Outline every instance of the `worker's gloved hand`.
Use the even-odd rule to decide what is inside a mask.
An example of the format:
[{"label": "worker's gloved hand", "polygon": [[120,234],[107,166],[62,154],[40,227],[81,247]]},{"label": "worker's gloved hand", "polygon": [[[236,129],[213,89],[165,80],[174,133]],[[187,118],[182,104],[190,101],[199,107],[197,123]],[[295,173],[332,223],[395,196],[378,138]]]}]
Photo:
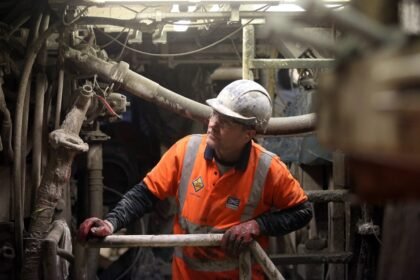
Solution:
[{"label": "worker's gloved hand", "polygon": [[94,217],[93,217],[86,219],[80,226],[78,232],[78,240],[81,241],[85,241],[90,237],[104,237],[112,234],[113,232],[113,227],[111,223],[106,220],[102,220],[98,218]]},{"label": "worker's gloved hand", "polygon": [[222,240],[222,247],[229,255],[234,256],[238,256],[240,252],[241,252],[249,246],[254,239],[260,235],[260,227],[254,219],[249,221],[245,222],[232,227],[224,233]]}]

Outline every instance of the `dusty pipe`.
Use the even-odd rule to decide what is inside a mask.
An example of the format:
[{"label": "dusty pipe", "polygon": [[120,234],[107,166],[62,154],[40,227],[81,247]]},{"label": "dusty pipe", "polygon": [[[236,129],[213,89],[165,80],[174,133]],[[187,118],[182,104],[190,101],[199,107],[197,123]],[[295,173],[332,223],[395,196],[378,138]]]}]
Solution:
[{"label": "dusty pipe", "polygon": [[44,99],[47,86],[47,76],[43,73],[38,73],[36,80],[36,86],[35,107],[33,125],[33,140],[32,163],[32,201],[31,206],[35,201],[35,196],[37,188],[41,181],[42,145],[43,127],[44,105]]},{"label": "dusty pipe", "polygon": [[55,122],[55,129],[58,129],[60,126],[61,111],[62,103],[63,90],[64,78],[64,70],[62,69],[59,70],[58,80],[58,84],[57,95],[56,103]]},{"label": "dusty pipe", "polygon": [[[33,132],[32,136],[33,140],[32,163],[32,174],[31,181],[32,179],[31,204],[29,205],[34,205],[36,192],[41,180],[42,158],[43,130],[44,102],[45,94],[48,84],[48,80],[45,73],[45,69],[47,62],[47,53],[46,46],[44,43],[37,58],[37,63],[41,71],[36,76],[35,103],[33,122]],[[44,14],[40,28],[40,32],[43,32],[48,29],[49,21],[50,18],[48,14]]]},{"label": "dusty pipe", "polygon": [[[101,78],[120,83],[122,87],[136,96],[152,102],[183,116],[200,122],[207,123],[211,110],[209,106],[199,103],[179,95],[140,75],[128,69],[128,64],[122,61],[118,64],[107,62],[88,54],[72,49],[68,48],[64,55],[65,59],[73,64],[80,70],[98,74]],[[315,128],[315,114],[307,114],[295,117],[287,117],[273,118],[270,120],[268,128],[265,134],[276,135],[291,135],[312,132]]]},{"label": "dusty pipe", "polygon": [[[32,67],[39,51],[46,40],[57,28],[58,24],[56,24],[51,26],[48,30],[41,34],[37,39],[30,47],[27,52],[17,95],[14,124],[15,134],[13,143],[14,148],[13,167],[13,182],[14,186],[13,188],[14,202],[15,236],[16,236],[15,240],[18,259],[22,260],[23,256],[23,227],[22,198],[21,170],[20,161],[22,150],[22,126],[23,118],[24,102]],[[23,264],[18,264],[18,270],[21,265]]]},{"label": "dusty pipe", "polygon": [[25,251],[24,279],[38,279],[38,269],[40,258],[40,242],[47,234],[53,220],[54,215],[58,200],[62,198],[63,189],[67,184],[71,174],[71,166],[74,157],[77,152],[84,152],[88,150],[88,145],[81,140],[78,135],[86,115],[86,111],[90,105],[93,94],[91,86],[85,85],[81,91],[72,109],[67,115],[62,124],[61,128],[50,133],[50,143],[51,147],[49,159],[40,185],[37,192],[37,196],[29,230],[29,237]]},{"label": "dusty pipe", "polygon": [[211,80],[215,81],[220,80],[234,80],[241,79],[242,77],[242,68],[236,67],[238,68],[219,67],[221,68],[217,68],[210,76]]},{"label": "dusty pipe", "polygon": [[254,80],[254,76],[252,71],[251,68],[251,60],[255,58],[255,29],[253,25],[248,25],[243,28],[243,38],[242,42],[243,46],[242,65],[242,78],[248,80]]},{"label": "dusty pipe", "polygon": [[87,242],[87,247],[108,248],[141,247],[169,247],[192,246],[220,246],[223,234],[184,234],[182,235],[172,234],[166,235],[113,235],[106,237],[103,239],[92,239]]},{"label": "dusty pipe", "polygon": [[[90,143],[90,147],[87,156],[88,179],[89,181],[88,185],[89,197],[89,216],[102,218],[103,214],[103,172],[102,174],[103,167],[103,151],[101,142]],[[100,249],[92,248],[88,250],[88,254],[87,259],[88,275],[89,279],[94,279],[96,274],[98,264],[99,250]]]},{"label": "dusty pipe", "polygon": [[0,72],[0,114],[2,115],[1,132],[1,139],[3,142],[2,146],[7,156],[8,160],[12,160],[13,158],[12,139],[12,121],[11,117],[10,112],[7,107],[3,90],[2,86],[3,84],[3,74],[4,73]]},{"label": "dusty pipe", "polygon": [[281,273],[280,273],[262,248],[258,243],[254,241],[254,242],[251,243],[250,248],[253,256],[255,260],[259,263],[263,270],[266,276],[271,280],[285,280]]},{"label": "dusty pipe", "polygon": [[346,202],[350,200],[351,196],[349,191],[347,190],[314,190],[312,191],[304,191],[307,195],[310,202],[318,203],[333,202]]},{"label": "dusty pipe", "polygon": [[316,120],[316,116],[313,112],[309,114],[301,115],[300,116],[284,117],[270,118],[267,129],[265,133],[267,135],[290,135],[307,133],[315,131]]},{"label": "dusty pipe", "polygon": [[239,257],[239,279],[242,280],[251,280],[252,278],[252,270],[251,255],[249,250],[246,250],[240,254]]}]

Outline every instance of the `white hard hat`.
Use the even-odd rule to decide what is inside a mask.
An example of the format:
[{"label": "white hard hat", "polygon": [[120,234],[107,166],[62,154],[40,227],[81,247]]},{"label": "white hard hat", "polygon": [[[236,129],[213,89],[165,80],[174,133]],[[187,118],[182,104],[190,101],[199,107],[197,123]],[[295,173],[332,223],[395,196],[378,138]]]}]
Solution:
[{"label": "white hard hat", "polygon": [[252,126],[259,130],[265,131],[269,120],[272,114],[272,104],[271,99],[266,89],[254,81],[248,80],[238,80],[229,84],[223,88],[216,98],[206,100],[206,103],[219,113],[232,118],[243,124]]}]

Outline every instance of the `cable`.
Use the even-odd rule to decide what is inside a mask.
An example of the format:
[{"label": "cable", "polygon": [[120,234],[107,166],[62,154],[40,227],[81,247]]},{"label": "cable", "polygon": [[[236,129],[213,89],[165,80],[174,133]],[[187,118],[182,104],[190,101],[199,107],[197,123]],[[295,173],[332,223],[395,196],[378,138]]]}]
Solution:
[{"label": "cable", "polygon": [[[118,41],[119,38],[124,32],[127,28],[128,27],[124,27],[115,38],[114,36],[113,38]],[[110,40],[110,41],[106,43],[103,45],[99,45],[99,48],[104,48],[110,45],[114,42],[114,40]],[[97,27],[95,26],[96,29],[100,31],[103,31],[101,30]]]},{"label": "cable", "polygon": [[[143,51],[138,50],[128,46],[125,48],[135,53],[151,56],[158,57],[176,57],[188,55],[200,52],[212,47],[218,44],[237,33],[242,30],[245,26],[250,24],[251,23],[253,19],[250,20],[250,21],[243,25],[239,28],[213,43],[210,44],[204,47],[191,51],[179,53],[169,54],[165,54],[151,53]],[[125,45],[113,37],[98,29],[101,33],[115,42],[120,45],[123,46]]]},{"label": "cable", "polygon": [[[104,35],[109,38],[113,41],[122,46],[125,46],[125,48],[135,53],[151,56],[158,57],[176,57],[194,54],[203,51],[212,47],[218,44],[237,33],[242,30],[245,26],[249,25],[255,18],[253,18],[246,23],[242,25],[237,29],[220,39],[208,45],[198,49],[191,51],[179,53],[169,54],[164,54],[152,53],[138,50],[130,47],[125,44],[122,43],[115,38],[109,35],[103,31],[99,29],[97,30],[99,31]],[[266,5],[264,6],[259,8],[254,11],[267,10],[271,5]]]},{"label": "cable", "polygon": [[117,61],[120,60],[127,46],[127,44],[130,34],[131,29],[129,29],[127,33],[127,35],[125,39],[124,45],[121,50],[119,55],[116,58]]}]

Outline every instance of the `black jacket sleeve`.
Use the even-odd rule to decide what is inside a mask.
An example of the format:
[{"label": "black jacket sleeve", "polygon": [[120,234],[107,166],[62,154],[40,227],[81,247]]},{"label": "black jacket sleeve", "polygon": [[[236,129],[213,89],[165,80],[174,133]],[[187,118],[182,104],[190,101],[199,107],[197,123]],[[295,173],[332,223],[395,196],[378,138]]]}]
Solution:
[{"label": "black jacket sleeve", "polygon": [[153,208],[156,203],[159,199],[151,193],[143,181],[136,185],[126,193],[123,197],[118,203],[115,208],[110,211],[104,218],[111,223],[114,228],[114,232],[126,226],[135,219],[139,219],[141,217],[146,213],[150,212]]},{"label": "black jacket sleeve", "polygon": [[265,235],[275,236],[284,235],[291,232],[301,228],[307,224],[312,218],[312,205],[308,202],[304,202],[293,207],[279,211],[269,212],[265,213],[260,216],[256,218],[256,220],[260,227],[261,233]]}]

